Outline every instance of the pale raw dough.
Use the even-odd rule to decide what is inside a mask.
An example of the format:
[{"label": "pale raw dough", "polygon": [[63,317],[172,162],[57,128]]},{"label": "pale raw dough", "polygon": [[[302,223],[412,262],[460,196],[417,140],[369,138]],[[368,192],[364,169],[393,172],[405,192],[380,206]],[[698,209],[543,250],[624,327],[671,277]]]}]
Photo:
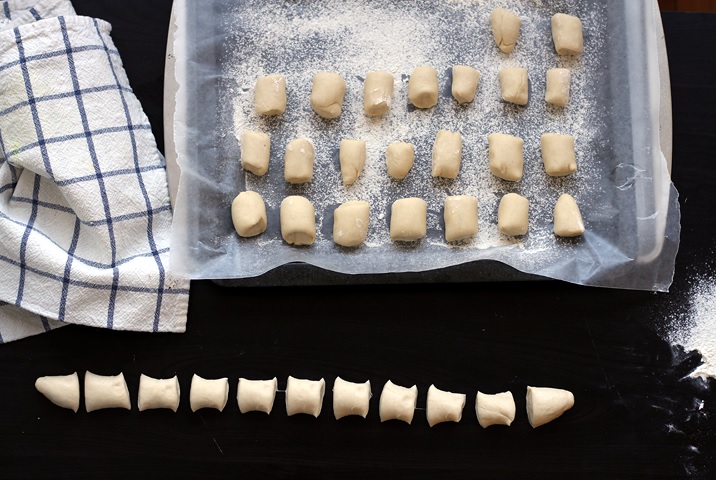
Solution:
[{"label": "pale raw dough", "polygon": [[393,384],[389,379],[384,386],[381,395],[379,403],[379,413],[381,422],[392,420],[399,420],[411,424],[414,416],[414,412],[417,404],[418,389],[415,385],[409,388],[404,387]]},{"label": "pale raw dough", "polygon": [[561,55],[580,55],[583,51],[583,40],[582,21],[577,17],[561,13],[557,13],[552,18],[551,22],[553,39],[556,51]]},{"label": "pale raw dough", "polygon": [[480,72],[477,70],[471,67],[463,65],[455,65],[452,69],[452,94],[459,104],[469,103],[474,100],[480,80]]},{"label": "pale raw dough", "polygon": [[541,146],[542,156],[545,172],[551,176],[567,176],[577,171],[574,136],[564,134],[546,133],[541,136]]},{"label": "pale raw dough", "polygon": [[346,247],[354,247],[363,243],[367,237],[369,224],[369,215],[370,207],[367,201],[349,201],[344,203],[335,209],[334,214],[333,239],[336,244]]},{"label": "pale raw dough", "polygon": [[391,241],[413,241],[418,240],[426,236],[427,232],[427,205],[425,201],[419,198],[412,197],[396,200],[392,205],[391,209],[390,230]]},{"label": "pale raw dough", "polygon": [[428,390],[427,399],[426,416],[430,427],[442,422],[460,422],[466,401],[466,395],[462,394],[443,391],[435,387],[435,385],[431,385]]},{"label": "pale raw dough", "polygon": [[282,202],[280,208],[280,221],[282,238],[288,243],[292,245],[311,245],[315,240],[316,233],[315,228],[315,211],[313,206],[310,201],[303,197],[299,196],[288,196]]},{"label": "pale raw dough", "polygon": [[241,413],[245,413],[254,411],[263,412],[267,414],[271,413],[274,402],[278,384],[276,377],[270,380],[249,380],[245,378],[239,378],[237,390],[237,400],[239,409]]},{"label": "pale raw dough", "polygon": [[535,428],[550,422],[561,416],[565,412],[573,407],[574,403],[574,395],[569,391],[561,389],[545,387],[534,387],[528,386],[526,396],[528,420],[531,426]]},{"label": "pale raw dough", "polygon": [[478,202],[476,197],[468,195],[461,195],[459,196],[450,196],[446,197],[444,207],[445,237],[446,241],[450,242],[468,239],[477,234],[478,228]]},{"label": "pale raw dough", "polygon": [[372,71],[367,73],[364,82],[364,111],[366,115],[373,116],[378,116],[387,113],[390,107],[392,99],[394,87],[394,78],[391,73],[384,71]]},{"label": "pale raw dough", "polygon": [[72,410],[76,413],[79,409],[80,397],[80,388],[78,375],[75,371],[73,374],[61,376],[46,376],[40,377],[35,381],[35,388],[54,404],[60,407]]},{"label": "pale raw dough", "polygon": [[279,115],[285,112],[287,102],[286,89],[286,81],[284,76],[279,74],[272,74],[258,78],[255,87],[255,99],[254,104],[257,115]]},{"label": "pale raw dough", "polygon": [[195,374],[193,374],[190,390],[190,404],[192,412],[205,408],[210,408],[223,411],[227,403],[229,389],[228,378],[212,379],[205,379]]},{"label": "pale raw dough", "polygon": [[529,82],[526,68],[516,67],[507,67],[501,69],[498,74],[501,87],[501,94],[504,101],[520,105],[527,105],[529,96]]},{"label": "pale raw dough", "polygon": [[363,140],[353,140],[345,139],[340,141],[339,157],[342,179],[345,185],[352,185],[361,174],[365,166],[366,158],[366,142]]},{"label": "pale raw dough", "polygon": [[284,173],[284,177],[287,182],[293,184],[298,184],[310,182],[313,177],[315,150],[311,141],[304,138],[292,140],[287,146],[285,152]]},{"label": "pale raw dough", "polygon": [[243,131],[241,138],[241,164],[244,169],[258,176],[262,176],[268,172],[270,156],[270,137],[266,133],[253,131]]},{"label": "pale raw dough", "polygon": [[346,82],[338,73],[332,72],[319,72],[314,75],[310,100],[311,105],[316,114],[324,118],[331,119],[340,116],[346,90]]},{"label": "pale raw dough", "polygon": [[138,410],[141,411],[152,409],[169,409],[176,412],[180,402],[180,386],[177,376],[167,379],[157,379],[141,374],[140,376],[138,396]]},{"label": "pale raw dough", "polygon": [[521,22],[520,18],[512,12],[503,8],[496,8],[491,11],[490,21],[493,34],[495,41],[500,50],[505,53],[511,53],[515,47],[519,34]]},{"label": "pale raw dough", "polygon": [[85,406],[88,413],[96,410],[112,408],[121,408],[130,410],[131,406],[129,393],[123,373],[115,376],[107,376],[97,375],[89,371],[85,372],[84,384]]},{"label": "pale raw dough", "polygon": [[240,193],[233,201],[231,207],[232,220],[235,229],[239,236],[244,237],[250,237],[258,235],[264,232],[267,226],[267,217],[265,204],[262,198],[258,193],[251,191],[246,191]]},{"label": "pale raw dough", "polygon": [[529,203],[528,199],[515,193],[508,193],[501,198],[498,209],[498,231],[506,235],[517,236],[527,234],[529,223],[528,213],[529,207]]},{"label": "pale raw dough", "polygon": [[415,153],[414,144],[403,142],[396,142],[389,145],[386,150],[386,163],[388,174],[395,179],[401,179],[405,178],[412,167],[414,163]]},{"label": "pale raw dough", "polygon": [[554,212],[554,234],[563,237],[575,237],[584,234],[585,229],[580,210],[574,198],[568,194],[562,194],[559,198],[555,205]]},{"label": "pale raw dough", "polygon": [[334,383],[333,390],[333,409],[336,420],[347,416],[356,415],[365,418],[369,410],[369,403],[371,396],[370,382],[358,383],[349,382],[337,377]]},{"label": "pale raw dough", "polygon": [[516,408],[513,395],[510,391],[494,394],[486,394],[478,391],[475,405],[478,422],[484,428],[494,425],[505,425],[509,426],[514,420],[516,412]]},{"label": "pale raw dough", "polygon": [[453,132],[445,130],[438,130],[432,150],[432,176],[452,179],[457,178],[459,173],[462,153],[462,138],[460,132]]},{"label": "pale raw dough", "polygon": [[523,148],[524,142],[522,138],[500,133],[488,134],[489,156],[489,167],[492,174],[505,180],[512,181],[517,181],[521,180],[523,173]]},{"label": "pale raw dough", "polygon": [[545,101],[550,104],[563,107],[569,103],[570,93],[571,73],[569,69],[563,68],[554,68],[548,70],[546,76],[546,88]]},{"label": "pale raw dough", "polygon": [[322,409],[322,404],[325,391],[325,382],[323,378],[317,381],[303,379],[299,379],[289,376],[285,393],[286,397],[286,410],[288,416],[299,414],[308,414],[318,418]]},{"label": "pale raw dough", "polygon": [[424,109],[432,107],[436,105],[438,101],[438,79],[437,72],[432,66],[419,66],[414,69],[410,77],[408,85],[408,99],[415,107]]}]

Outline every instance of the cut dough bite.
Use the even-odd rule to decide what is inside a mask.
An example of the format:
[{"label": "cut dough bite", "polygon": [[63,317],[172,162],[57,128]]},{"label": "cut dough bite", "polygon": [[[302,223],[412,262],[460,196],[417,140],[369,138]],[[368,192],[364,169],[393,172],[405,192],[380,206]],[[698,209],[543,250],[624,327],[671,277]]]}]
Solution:
[{"label": "cut dough bite", "polygon": [[466,401],[466,395],[462,394],[443,391],[435,387],[435,385],[431,385],[428,390],[427,400],[426,415],[430,428],[439,423],[448,422],[458,422],[462,419],[462,414]]},{"label": "cut dough bite", "polygon": [[521,22],[520,18],[512,12],[503,8],[496,8],[491,11],[490,21],[493,34],[495,41],[500,50],[505,53],[511,53],[516,45],[519,34]]},{"label": "cut dough bite", "polygon": [[411,74],[408,85],[408,96],[409,100],[415,107],[424,109],[434,107],[438,101],[438,80],[437,71],[431,66],[420,66],[415,68]]},{"label": "cut dough bite", "polygon": [[476,197],[468,195],[462,195],[458,196],[450,196],[446,197],[444,207],[445,237],[446,241],[450,242],[462,240],[470,238],[477,234],[478,228],[478,202]]},{"label": "cut dough bite", "polygon": [[463,65],[455,65],[452,69],[452,94],[459,104],[471,103],[475,98],[480,79],[480,72],[477,70],[471,67]]},{"label": "cut dough bite", "polygon": [[210,408],[222,411],[225,407],[228,400],[228,390],[229,392],[228,378],[212,379],[205,379],[195,374],[193,374],[190,390],[190,404],[192,412],[205,408]]},{"label": "cut dough bite", "polygon": [[399,420],[411,424],[413,419],[417,401],[418,390],[416,385],[409,388],[404,387],[393,384],[389,379],[384,386],[381,395],[379,403],[379,413],[381,422],[392,420]]},{"label": "cut dough bite", "polygon": [[276,376],[270,380],[249,380],[245,378],[239,378],[237,390],[237,401],[240,412],[245,413],[254,411],[263,412],[267,414],[271,413],[274,402],[278,384]]},{"label": "cut dough bite", "polygon": [[394,78],[391,73],[384,71],[372,71],[367,73],[364,82],[364,111],[366,115],[373,116],[378,116],[387,113],[390,107],[392,99],[394,86]]},{"label": "cut dough bite", "polygon": [[345,139],[340,141],[339,157],[342,179],[345,185],[352,185],[361,174],[365,166],[366,158],[366,142],[363,140],[353,140]]},{"label": "cut dough bite", "polygon": [[570,135],[551,133],[546,133],[541,136],[541,143],[542,157],[546,174],[553,176],[566,176],[576,172],[577,168],[574,141],[574,137]]},{"label": "cut dough bite", "polygon": [[334,214],[333,239],[336,244],[346,247],[354,247],[363,243],[367,237],[369,224],[369,213],[370,207],[367,201],[349,201],[344,203],[335,209]]},{"label": "cut dough bite", "polygon": [[319,72],[314,75],[310,100],[311,105],[316,114],[324,118],[329,119],[337,118],[342,113],[342,106],[346,90],[346,82],[338,73],[332,72]]},{"label": "cut dough bite", "polygon": [[258,78],[255,87],[255,99],[254,104],[257,115],[279,115],[285,112],[287,102],[286,89],[286,81],[284,76],[279,74],[272,74]]},{"label": "cut dough bite", "polygon": [[445,130],[440,130],[437,134],[432,150],[432,176],[452,179],[457,178],[460,168],[462,149],[462,138],[460,132],[453,132]]},{"label": "cut dough bite", "polygon": [[561,389],[546,387],[534,387],[528,386],[526,396],[528,420],[532,427],[536,428],[552,421],[559,417],[565,412],[573,407],[574,403],[574,395],[569,391]]},{"label": "cut dough bite", "polygon": [[584,234],[585,229],[580,210],[574,198],[568,194],[562,194],[559,198],[555,205],[554,212],[554,234],[563,237],[575,237]]},{"label": "cut dough bite", "polygon": [[300,138],[292,141],[287,145],[285,153],[284,172],[284,177],[287,182],[293,184],[298,184],[310,182],[313,177],[315,150],[311,141],[304,138]]},{"label": "cut dough bite", "polygon": [[475,405],[478,422],[484,428],[493,425],[505,425],[509,426],[514,420],[516,412],[516,408],[513,395],[510,391],[494,394],[486,394],[478,391]]},{"label": "cut dough bite", "polygon": [[515,236],[524,235],[528,232],[529,220],[528,216],[529,204],[528,199],[515,193],[508,193],[501,198],[498,209],[498,231],[506,235]]},{"label": "cut dough bite", "polygon": [[249,131],[243,131],[241,138],[241,164],[244,169],[258,176],[262,176],[268,172],[270,156],[270,140],[269,135],[261,132]]},{"label": "cut dough bite", "polygon": [[333,409],[336,420],[347,416],[356,415],[365,418],[369,410],[369,403],[371,396],[370,382],[358,383],[349,382],[337,377],[334,383],[333,390]]},{"label": "cut dough bite", "polygon": [[396,241],[413,241],[421,239],[427,235],[427,205],[425,201],[419,198],[414,198],[397,199],[392,205],[391,209],[390,232],[391,240]]},{"label": "cut dough bite", "polygon": [[413,144],[404,142],[396,142],[389,145],[386,150],[386,162],[388,174],[395,179],[401,179],[405,178],[412,167],[414,163],[415,152]]},{"label": "cut dough bite", "polygon": [[325,391],[325,381],[323,378],[317,381],[303,379],[299,379],[289,376],[285,393],[286,397],[286,408],[288,416],[299,414],[308,414],[318,418],[322,409],[322,404]]},{"label": "cut dough bite", "polygon": [[491,173],[499,178],[510,181],[517,181],[521,180],[523,173],[523,148],[524,142],[522,138],[500,133],[488,134],[489,158],[489,165]]},{"label": "cut dough bite", "polygon": [[316,233],[315,224],[315,211],[313,206],[310,201],[303,197],[299,196],[288,196],[282,202],[280,208],[280,221],[282,238],[288,243],[292,245],[311,245],[315,240]]},{"label": "cut dough bite", "polygon": [[87,413],[97,410],[112,408],[121,408],[130,410],[131,406],[128,388],[123,373],[115,376],[107,376],[97,375],[89,371],[85,373],[84,385],[85,405]]},{"label": "cut dough bite", "polygon": [[267,224],[267,217],[265,204],[262,198],[258,193],[251,191],[246,191],[240,193],[233,201],[231,207],[232,220],[235,229],[239,236],[244,237],[252,237],[261,234],[266,230]]},{"label": "cut dough bite", "polygon": [[546,89],[545,100],[547,103],[562,107],[566,106],[569,103],[570,93],[571,73],[569,69],[563,68],[554,68],[548,70],[546,76]]},{"label": "cut dough bite", "polygon": [[54,404],[60,407],[72,410],[76,413],[79,409],[80,395],[80,391],[79,378],[77,372],[72,374],[61,376],[46,376],[40,377],[35,381],[35,388]]},{"label": "cut dough bite", "polygon": [[138,398],[138,410],[141,411],[152,409],[169,409],[176,412],[178,408],[180,400],[180,387],[177,376],[167,379],[157,379],[141,374],[140,376]]},{"label": "cut dough bite", "polygon": [[560,13],[558,13],[553,16],[551,21],[553,41],[558,54],[563,55],[580,55],[583,51],[583,41],[582,22],[578,17]]},{"label": "cut dough bite", "polygon": [[501,69],[498,74],[501,87],[501,94],[503,99],[507,102],[519,105],[527,105],[529,97],[529,82],[526,68],[514,67],[507,67]]}]

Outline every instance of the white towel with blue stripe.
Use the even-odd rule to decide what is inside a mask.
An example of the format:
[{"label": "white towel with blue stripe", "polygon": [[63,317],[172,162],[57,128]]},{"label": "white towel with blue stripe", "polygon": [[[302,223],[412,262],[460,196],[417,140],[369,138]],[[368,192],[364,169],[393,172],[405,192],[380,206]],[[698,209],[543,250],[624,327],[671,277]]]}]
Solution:
[{"label": "white towel with blue stripe", "polygon": [[128,82],[120,57],[110,37],[111,25],[101,20],[71,15],[71,3],[66,0],[46,0],[41,3],[18,0],[0,3],[5,20],[0,25],[0,342],[7,342],[46,331],[68,323],[122,330],[176,332],[185,331],[190,283],[169,273],[169,243],[172,214],[169,201],[164,160],[157,149],[148,121]]}]

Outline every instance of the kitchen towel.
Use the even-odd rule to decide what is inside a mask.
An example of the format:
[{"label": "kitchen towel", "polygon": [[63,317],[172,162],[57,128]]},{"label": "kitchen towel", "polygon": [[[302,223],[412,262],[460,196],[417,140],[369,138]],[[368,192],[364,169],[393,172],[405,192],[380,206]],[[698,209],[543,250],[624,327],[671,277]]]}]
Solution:
[{"label": "kitchen towel", "polygon": [[[119,54],[110,37],[111,25],[101,20],[76,16],[58,16],[0,30],[0,343],[18,339],[70,323],[123,330],[180,332],[185,330],[189,288],[189,282],[171,275],[168,268],[171,213],[163,158],[157,149],[148,121],[130,87]],[[26,1],[18,0],[1,5],[9,21],[16,19],[7,5],[29,10]],[[48,1],[61,7],[69,2]]]}]

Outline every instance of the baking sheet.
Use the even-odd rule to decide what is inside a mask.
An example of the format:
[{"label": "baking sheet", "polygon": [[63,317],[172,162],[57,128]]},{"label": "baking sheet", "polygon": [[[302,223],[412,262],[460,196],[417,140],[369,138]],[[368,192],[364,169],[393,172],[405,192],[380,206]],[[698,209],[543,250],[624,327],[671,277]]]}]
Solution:
[{"label": "baking sheet", "polygon": [[[332,2],[328,11],[317,2],[284,2],[262,13],[262,2],[212,2],[209,8],[185,5],[186,61],[176,67],[180,84],[175,135],[188,141],[176,146],[183,172],[173,235],[173,269],[192,278],[234,278],[257,275],[285,262],[302,261],[338,272],[374,273],[428,270],[483,259],[495,259],[523,271],[585,284],[644,289],[666,290],[671,281],[679,231],[676,195],[658,147],[658,75],[652,5],[648,2],[525,2],[516,8],[523,19],[523,50],[504,57],[493,45],[487,21],[491,7],[512,2],[450,2],[438,5],[399,1],[380,7],[374,18],[388,18],[396,29],[395,12],[411,12],[413,22],[429,24],[430,51],[422,51],[418,33],[396,49],[416,48],[411,54],[344,60],[355,46],[386,26],[376,22],[351,23],[343,13],[360,17],[361,2]],[[413,140],[424,163],[415,167],[413,182],[375,182],[352,190],[341,187],[337,161],[337,141],[356,133],[369,133],[369,169],[379,173],[383,160],[380,155],[387,125],[405,135],[405,122],[414,125],[418,117],[429,123]],[[350,88],[340,122],[319,126],[307,103],[311,70],[322,63],[342,66]],[[317,205],[319,231],[317,244],[309,248],[293,248],[280,241],[277,206],[286,194],[303,193]],[[505,130],[523,136],[526,142],[526,176],[518,186],[493,179],[486,170],[486,134]],[[373,218],[368,245],[352,251],[337,247],[331,242],[332,211],[342,199],[366,197],[371,199]],[[472,193],[480,199],[480,235],[469,244],[449,245],[442,240],[441,204],[447,194]],[[386,241],[391,201],[416,194],[429,202],[429,237],[415,245],[396,245]],[[319,180],[304,189],[287,186],[282,179],[282,147],[307,124],[316,139]],[[367,127],[359,107],[362,91],[360,75],[372,67],[396,70],[396,101],[389,121]],[[580,171],[572,179],[548,179],[540,169],[539,135],[547,130],[576,134]],[[257,74],[280,70],[289,79],[289,110],[280,122],[267,123],[251,117],[252,86]],[[269,208],[269,230],[258,239],[240,240],[232,230],[228,206],[234,195],[246,187],[262,192]],[[465,142],[461,175],[455,183],[429,179],[429,150],[437,128],[461,129]],[[409,66],[428,59],[439,70],[443,89],[439,106],[430,113],[410,111],[404,97]],[[235,130],[255,126],[272,134],[272,170],[261,180],[241,172]],[[549,33],[549,16],[558,10],[579,15],[585,24],[586,53],[577,59],[563,59],[554,54]],[[500,196],[509,190],[524,194],[532,201],[530,234],[520,241],[496,234],[496,207]],[[588,231],[582,239],[566,242],[551,235],[551,208],[562,190],[572,194],[580,202]],[[497,68],[518,65],[529,67],[532,99],[526,110],[500,103],[496,84]],[[565,112],[550,111],[541,100],[545,69],[563,65],[574,69],[573,102]],[[483,74],[477,101],[466,109],[457,109],[449,94],[448,68],[455,63],[473,63]],[[341,25],[350,32],[324,27],[310,33],[310,25]],[[287,19],[298,26],[298,33],[283,28]],[[287,57],[296,61],[292,71],[285,72]],[[390,49],[391,45],[378,42],[375,48]],[[293,46],[293,58],[281,46]],[[384,63],[399,57],[399,66]],[[218,26],[208,18],[224,18]],[[296,50],[296,41],[310,42]]]}]

